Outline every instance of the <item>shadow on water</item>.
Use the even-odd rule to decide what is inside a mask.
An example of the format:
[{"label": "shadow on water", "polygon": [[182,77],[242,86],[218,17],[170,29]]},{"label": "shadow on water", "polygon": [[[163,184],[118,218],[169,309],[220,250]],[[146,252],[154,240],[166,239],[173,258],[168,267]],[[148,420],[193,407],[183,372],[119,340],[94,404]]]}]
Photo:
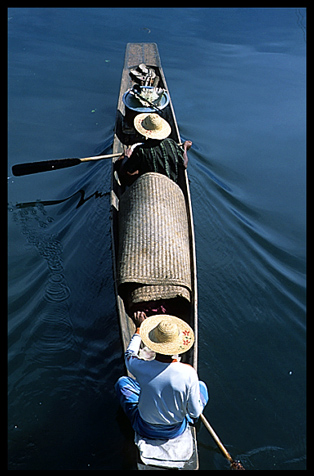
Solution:
[{"label": "shadow on water", "polygon": [[80,207],[89,200],[94,197],[96,199],[110,194],[110,192],[100,192],[97,190],[90,195],[85,198],[85,191],[81,189],[77,191],[72,195],[68,197],[62,199],[56,200],[47,200],[43,201],[37,200],[36,202],[32,202],[18,203],[14,207],[10,207],[13,212],[14,208],[21,209],[31,207],[41,206],[41,207],[45,206],[56,205],[63,203],[75,198],[79,199],[77,203],[76,208]]}]

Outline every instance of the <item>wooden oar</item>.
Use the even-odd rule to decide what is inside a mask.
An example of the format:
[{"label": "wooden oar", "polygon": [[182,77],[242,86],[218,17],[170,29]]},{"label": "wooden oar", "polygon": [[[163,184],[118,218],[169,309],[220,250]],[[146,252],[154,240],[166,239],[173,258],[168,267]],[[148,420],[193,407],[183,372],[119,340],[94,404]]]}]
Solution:
[{"label": "wooden oar", "polygon": [[41,172],[60,169],[78,165],[83,162],[94,161],[112,158],[115,157],[119,157],[122,153],[116,153],[114,154],[102,155],[83,158],[67,158],[36,162],[17,164],[12,167],[12,172],[14,176],[19,176],[38,173]]},{"label": "wooden oar", "polygon": [[[103,160],[121,156],[123,153],[116,153],[112,154],[102,155],[88,157],[84,158],[67,158],[27,163],[17,164],[12,166],[12,172],[14,176],[20,176],[32,174],[65,168],[78,165],[83,162]],[[183,143],[180,143],[178,145],[182,147]]]},{"label": "wooden oar", "polygon": [[239,461],[233,459],[227,450],[224,446],[216,433],[208,421],[202,413],[200,417],[204,425],[209,432],[224,456],[230,462],[230,466],[232,470],[245,470],[245,469]]}]

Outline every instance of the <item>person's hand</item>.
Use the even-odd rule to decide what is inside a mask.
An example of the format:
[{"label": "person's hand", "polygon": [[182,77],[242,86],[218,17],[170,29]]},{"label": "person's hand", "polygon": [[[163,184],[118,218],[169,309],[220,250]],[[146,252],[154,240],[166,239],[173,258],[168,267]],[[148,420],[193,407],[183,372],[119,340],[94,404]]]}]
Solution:
[{"label": "person's hand", "polygon": [[124,152],[123,152],[121,156],[119,156],[117,160],[120,161],[124,159],[125,159],[125,157],[129,158],[132,154],[133,151],[132,148],[128,147],[129,148],[126,148]]},{"label": "person's hand", "polygon": [[131,147],[127,147],[124,153],[124,157],[125,156],[129,158],[132,154],[133,151]]},{"label": "person's hand", "polygon": [[186,140],[183,145],[185,150],[189,150],[190,149],[192,145],[192,141],[188,140]]},{"label": "person's hand", "polygon": [[145,313],[146,312],[140,311],[135,311],[133,315],[133,321],[137,328],[138,328],[147,317]]}]

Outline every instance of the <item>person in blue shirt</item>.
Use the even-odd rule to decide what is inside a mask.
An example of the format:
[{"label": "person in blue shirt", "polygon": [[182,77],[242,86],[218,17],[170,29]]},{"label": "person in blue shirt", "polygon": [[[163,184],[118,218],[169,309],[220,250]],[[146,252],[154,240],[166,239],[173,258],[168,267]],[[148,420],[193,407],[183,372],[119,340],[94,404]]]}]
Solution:
[{"label": "person in blue shirt", "polygon": [[[190,326],[184,321],[174,316],[164,314],[151,316],[147,319],[144,312],[135,312],[134,319],[137,328],[125,353],[125,365],[135,378],[127,377],[122,377],[117,381],[115,388],[121,405],[131,422],[133,429],[144,438],[163,439],[175,438],[184,432],[189,422],[191,423],[200,416],[208,400],[208,391],[205,383],[200,381],[194,368],[188,364],[179,362],[177,356],[185,352],[191,348],[194,342],[194,333]],[[144,360],[138,357],[138,353],[142,339],[147,347],[156,353],[154,360]]]}]

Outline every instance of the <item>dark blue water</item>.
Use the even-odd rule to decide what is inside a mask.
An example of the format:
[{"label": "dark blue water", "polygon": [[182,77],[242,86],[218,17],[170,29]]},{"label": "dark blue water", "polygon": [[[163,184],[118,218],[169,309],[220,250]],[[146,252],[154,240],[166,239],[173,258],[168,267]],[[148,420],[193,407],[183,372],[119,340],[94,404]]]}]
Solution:
[{"label": "dark blue water", "polygon": [[[131,430],[116,402],[113,385],[124,370],[112,278],[110,223],[110,161],[82,164],[74,168],[23,177],[12,177],[11,166],[16,163],[66,157],[82,157],[111,151],[116,107],[126,42],[157,42],[182,137],[193,141],[188,168],[195,222],[199,292],[199,376],[209,387],[211,399],[204,413],[232,455],[241,459],[247,469],[286,470],[306,469],[305,302],[305,213],[305,135],[306,9],[145,9],[13,8],[8,10],[8,241],[9,245],[8,390],[8,467],[12,470],[69,470],[134,469],[134,449]],[[198,433],[200,469],[228,469],[228,465],[203,426]]]}]

